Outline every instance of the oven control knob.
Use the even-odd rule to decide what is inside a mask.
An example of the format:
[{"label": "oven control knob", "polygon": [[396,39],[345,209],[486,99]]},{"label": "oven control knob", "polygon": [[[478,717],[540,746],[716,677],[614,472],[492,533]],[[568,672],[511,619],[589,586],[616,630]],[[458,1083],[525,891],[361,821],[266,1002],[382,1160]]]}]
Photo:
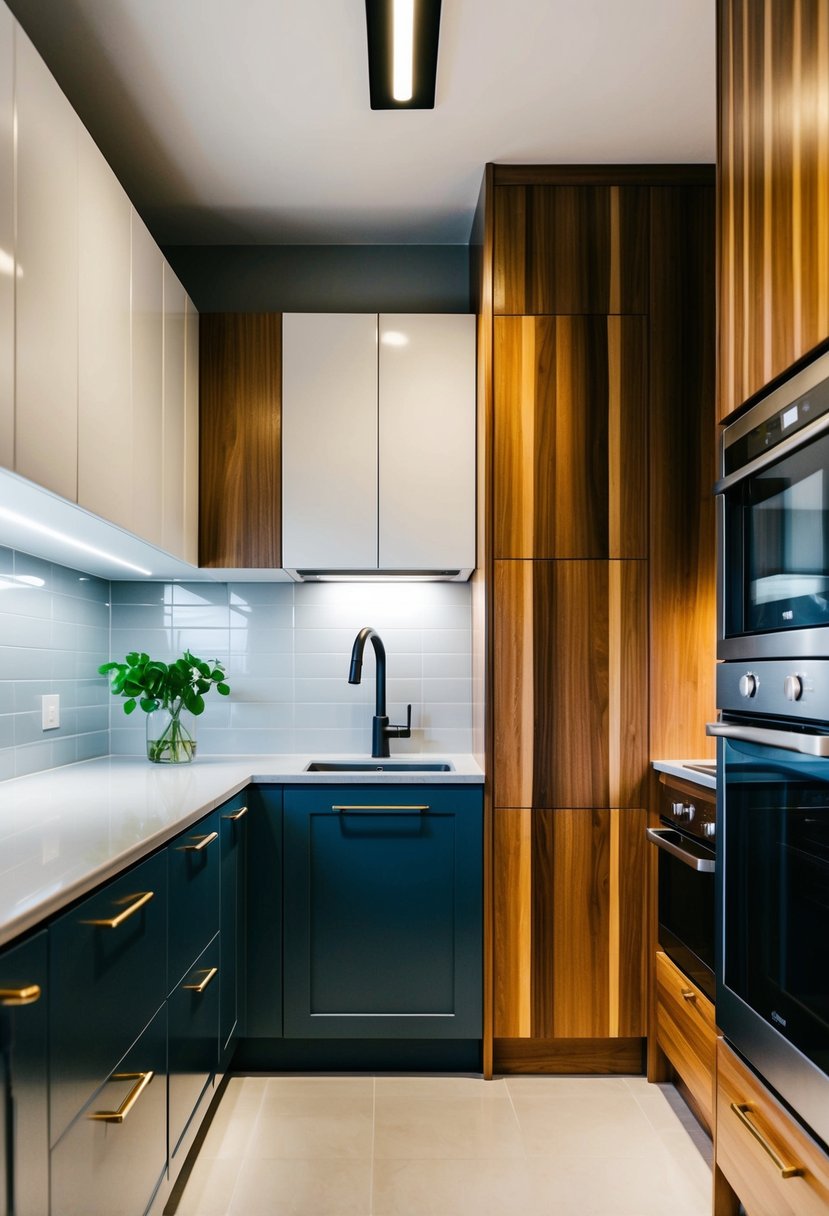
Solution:
[{"label": "oven control knob", "polygon": [[753,672],[748,672],[740,677],[739,684],[739,693],[745,698],[750,698],[756,695],[759,684],[757,676]]},{"label": "oven control knob", "polygon": [[714,838],[716,834],[716,824],[713,822],[707,822],[702,825],[702,833],[705,838],[710,839]]},{"label": "oven control knob", "polygon": [[800,677],[796,675],[787,675],[784,681],[784,696],[789,701],[796,701],[801,698],[803,691],[802,681]]},{"label": "oven control knob", "polygon": [[671,803],[672,815],[678,820],[683,820],[692,821],[696,813],[696,809],[693,803],[684,803],[680,801],[676,801]]}]

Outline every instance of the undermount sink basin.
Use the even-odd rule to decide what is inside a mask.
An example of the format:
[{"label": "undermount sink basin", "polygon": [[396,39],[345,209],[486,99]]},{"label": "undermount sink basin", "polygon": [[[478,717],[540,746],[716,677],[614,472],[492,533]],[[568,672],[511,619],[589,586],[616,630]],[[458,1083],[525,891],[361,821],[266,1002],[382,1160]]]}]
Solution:
[{"label": "undermount sink basin", "polygon": [[453,772],[453,765],[443,762],[401,761],[378,759],[369,761],[338,761],[334,762],[314,761],[308,764],[305,771],[313,773],[388,772]]}]

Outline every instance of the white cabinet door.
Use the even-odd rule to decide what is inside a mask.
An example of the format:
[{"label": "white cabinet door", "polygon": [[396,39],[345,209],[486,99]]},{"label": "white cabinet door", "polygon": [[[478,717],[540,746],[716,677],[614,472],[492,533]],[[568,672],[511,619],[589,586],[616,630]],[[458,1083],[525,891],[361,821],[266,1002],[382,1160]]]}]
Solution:
[{"label": "white cabinet door", "polygon": [[132,284],[131,315],[133,430],[133,530],[152,544],[162,547],[163,487],[163,401],[164,385],[163,362],[163,256],[137,212],[132,210]]},{"label": "white cabinet door", "polygon": [[379,323],[379,565],[381,569],[471,569],[475,564],[475,319],[472,315],[382,314]]},{"label": "white cabinet door", "polygon": [[3,4],[0,8],[0,466],[13,469],[14,457],[14,286],[15,264],[14,218],[14,98],[13,93],[14,19]]},{"label": "white cabinet door", "polygon": [[282,441],[283,445],[283,565],[289,569],[367,570],[377,567],[377,314],[284,314],[283,323]]},{"label": "white cabinet door", "polygon": [[78,256],[77,168],[79,120],[25,33],[16,26],[15,104],[17,137],[17,262],[20,274],[16,280],[16,472],[75,502],[77,498]]},{"label": "white cabinet door", "polygon": [[96,514],[127,529],[133,528],[133,438],[130,355],[131,202],[89,134],[81,127],[79,131],[78,189],[79,276],[78,283],[78,504]]},{"label": "white cabinet door", "polygon": [[191,300],[186,296],[185,301],[185,419],[184,486],[183,555],[186,561],[198,565],[199,489],[199,316]]},{"label": "white cabinet door", "polygon": [[164,306],[163,481],[162,547],[168,552],[177,556],[183,556],[184,544],[185,400],[185,291],[166,261],[163,266]]}]

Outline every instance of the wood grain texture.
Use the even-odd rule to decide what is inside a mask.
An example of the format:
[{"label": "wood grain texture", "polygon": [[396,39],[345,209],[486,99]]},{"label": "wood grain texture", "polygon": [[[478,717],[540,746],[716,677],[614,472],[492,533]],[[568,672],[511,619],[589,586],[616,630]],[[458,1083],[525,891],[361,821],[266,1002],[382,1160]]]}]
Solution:
[{"label": "wood grain texture", "polygon": [[714,389],[715,324],[714,319],[714,191],[706,186],[652,190],[649,449],[650,615],[650,756],[655,758],[686,755],[714,756],[714,743],[705,736],[705,725],[715,714],[716,585],[714,483],[716,471]]},{"label": "wood grain texture", "polygon": [[494,1033],[497,1038],[567,1039],[641,1036],[644,1032],[644,902],[642,898],[646,860],[644,845],[645,811],[638,809],[511,809],[495,810],[495,888],[494,929],[495,995]]},{"label": "wood grain texture", "polygon": [[545,1039],[496,1038],[494,1042],[494,1068],[496,1072],[512,1074],[605,1075],[639,1075],[643,1070],[644,1040],[640,1038],[562,1039]]},{"label": "wood grain texture", "polygon": [[495,561],[493,634],[495,806],[601,807],[642,805],[647,763],[647,563],[640,561]]},{"label": "wood grain texture", "polygon": [[713,186],[715,179],[714,166],[709,164],[662,163],[658,164],[585,164],[543,165],[495,164],[488,166],[493,172],[494,186],[517,185],[545,186],[568,185],[686,185],[695,184]]},{"label": "wood grain texture", "polygon": [[[829,1209],[829,1158],[721,1039],[717,1043],[717,1069],[716,1164],[752,1216],[824,1216]],[[732,1103],[748,1105],[748,1116],[753,1125],[785,1164],[802,1168],[802,1175],[783,1179],[766,1151],[731,1109]]]},{"label": "wood grain texture", "polygon": [[825,85],[829,74],[829,0],[718,0],[719,185],[718,189],[719,415],[724,417],[807,352],[829,337],[829,111]]},{"label": "wood grain texture", "polygon": [[281,314],[202,314],[200,344],[200,565],[208,567],[231,568],[277,568],[281,563]]},{"label": "wood grain texture", "polygon": [[497,317],[494,326],[494,498],[495,558],[644,558],[647,554],[647,320],[642,317]]},{"label": "wood grain texture", "polygon": [[494,314],[646,313],[648,305],[648,188],[636,185],[607,185],[521,185],[499,186],[495,189],[493,288]]},{"label": "wood grain texture", "polygon": [[660,1046],[687,1085],[697,1104],[709,1129],[713,1128],[715,1077],[716,1031],[714,1006],[697,987],[687,979],[664,953],[656,952],[656,1036]]}]

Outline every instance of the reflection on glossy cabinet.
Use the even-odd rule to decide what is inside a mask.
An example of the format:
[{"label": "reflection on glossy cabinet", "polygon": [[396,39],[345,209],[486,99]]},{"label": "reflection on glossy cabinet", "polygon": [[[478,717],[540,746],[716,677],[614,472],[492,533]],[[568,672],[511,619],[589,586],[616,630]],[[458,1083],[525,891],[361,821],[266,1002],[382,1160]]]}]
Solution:
[{"label": "reflection on glossy cabinet", "polygon": [[163,362],[164,386],[162,529],[163,548],[174,555],[182,555],[184,546],[184,481],[185,439],[185,292],[166,260],[163,269],[164,297]]},{"label": "reflection on glossy cabinet", "polygon": [[15,107],[17,130],[17,257],[19,273],[16,283],[16,402],[15,471],[72,501],[77,499],[78,261],[78,119],[20,25],[16,26]]},{"label": "reflection on glossy cabinet", "polygon": [[190,299],[187,295],[185,301],[184,439],[183,480],[184,492],[182,557],[193,565],[198,565],[199,489],[199,315]]},{"label": "reflection on glossy cabinet", "polygon": [[131,383],[131,202],[89,134],[79,124],[78,200],[79,242],[78,317],[78,503],[94,513],[127,529],[133,528],[133,492],[130,463],[122,458],[133,449]]},{"label": "reflection on glossy cabinet", "polygon": [[14,69],[14,20],[4,4],[0,9],[0,467],[12,469],[14,461],[14,324],[15,268],[14,200],[15,183],[14,150]]},{"label": "reflection on glossy cabinet", "polygon": [[647,769],[647,563],[640,561],[496,561],[495,566],[493,640],[494,649],[495,805],[499,807],[590,807],[643,805],[642,785]]},{"label": "reflection on glossy cabinet", "polygon": [[642,558],[647,556],[647,322],[645,317],[525,317],[496,317],[494,328],[494,502],[496,558]]},{"label": "reflection on glossy cabinet", "polygon": [[163,481],[163,277],[163,256],[139,215],[132,209],[131,298],[131,335],[132,347],[131,380],[133,411],[133,463],[132,530],[154,545],[162,547]]},{"label": "reflection on glossy cabinet", "polygon": [[49,1180],[49,1148],[47,1050],[47,934],[44,930],[20,946],[0,952],[0,1216],[43,1216],[48,1210]]}]

